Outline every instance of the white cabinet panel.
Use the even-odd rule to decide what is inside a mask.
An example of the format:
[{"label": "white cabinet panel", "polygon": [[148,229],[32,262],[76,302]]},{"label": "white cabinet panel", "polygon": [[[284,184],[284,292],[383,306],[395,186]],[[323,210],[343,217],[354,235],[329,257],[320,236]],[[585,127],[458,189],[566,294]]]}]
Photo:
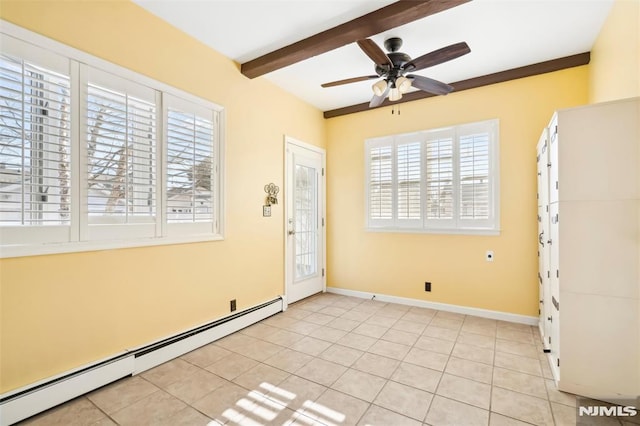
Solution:
[{"label": "white cabinet panel", "polygon": [[632,298],[637,299],[639,295],[638,276],[638,212],[639,202],[635,200],[616,200],[607,202],[595,201],[575,201],[559,203],[559,242],[570,244],[571,250],[564,250],[559,254],[561,263],[560,272],[562,290],[606,296]]},{"label": "white cabinet panel", "polygon": [[[607,103],[560,111],[557,114],[559,159],[561,163],[558,168],[559,177],[559,200],[602,200],[637,199],[640,194],[640,187],[638,167],[638,161],[640,154],[640,136],[638,132],[638,122],[640,118],[640,112],[637,101],[628,100],[617,102]],[[565,137],[571,139],[563,143]]]},{"label": "white cabinet panel", "polygon": [[[563,327],[561,337],[562,347],[560,388],[572,392],[582,389],[581,393],[588,389],[601,391],[601,396],[609,398],[638,395],[638,383],[640,379],[638,368],[638,358],[632,355],[638,353],[638,305],[636,300],[628,298],[606,297],[587,294],[566,292],[562,291],[562,321],[572,321],[579,318],[580,322],[569,327]],[[613,328],[612,324],[620,325]]]}]

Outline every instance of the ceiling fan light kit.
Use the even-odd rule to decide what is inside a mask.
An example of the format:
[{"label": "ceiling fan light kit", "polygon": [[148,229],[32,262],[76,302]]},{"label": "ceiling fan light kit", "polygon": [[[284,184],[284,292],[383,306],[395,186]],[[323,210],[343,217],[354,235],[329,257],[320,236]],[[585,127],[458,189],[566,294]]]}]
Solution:
[{"label": "ceiling fan light kit", "polygon": [[418,75],[404,73],[417,71],[449,61],[469,53],[470,49],[466,42],[456,43],[413,59],[408,55],[398,51],[402,45],[402,39],[395,37],[385,40],[384,45],[389,53],[385,53],[376,43],[369,39],[358,40],[357,44],[361,49],[375,64],[376,75],[372,75],[352,78],[322,84],[322,87],[330,87],[378,78],[383,78],[371,86],[374,94],[369,106],[374,107],[381,105],[386,97],[392,102],[400,100],[402,95],[414,87],[420,90],[438,95],[446,95],[454,89],[452,86],[430,78]]},{"label": "ceiling fan light kit", "polygon": [[395,85],[401,93],[405,93],[411,88],[412,84],[410,79],[401,76],[396,79],[395,84]]},{"label": "ceiling fan light kit", "polygon": [[382,96],[383,93],[387,90],[388,86],[388,82],[385,80],[381,80],[377,82],[372,86],[373,93],[377,96]]},{"label": "ceiling fan light kit", "polygon": [[397,101],[401,99],[402,98],[402,94],[399,89],[395,88],[393,90],[392,88],[389,94],[389,100],[393,102],[393,101]]}]

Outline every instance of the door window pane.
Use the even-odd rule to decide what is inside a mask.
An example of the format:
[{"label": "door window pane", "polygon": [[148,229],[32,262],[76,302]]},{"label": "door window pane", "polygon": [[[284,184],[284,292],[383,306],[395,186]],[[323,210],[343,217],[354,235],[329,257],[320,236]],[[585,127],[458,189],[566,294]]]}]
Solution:
[{"label": "door window pane", "polygon": [[317,274],[317,230],[318,226],[317,209],[317,192],[316,169],[296,164],[295,169],[295,228],[296,232],[295,237],[295,258],[296,266],[295,268],[296,280],[303,279]]}]

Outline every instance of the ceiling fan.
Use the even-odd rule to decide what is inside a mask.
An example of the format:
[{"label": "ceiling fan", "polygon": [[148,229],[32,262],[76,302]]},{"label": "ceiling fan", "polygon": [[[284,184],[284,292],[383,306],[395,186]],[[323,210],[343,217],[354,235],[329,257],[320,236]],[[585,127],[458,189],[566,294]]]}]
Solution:
[{"label": "ceiling fan", "polygon": [[376,75],[361,76],[327,83],[320,85],[325,88],[373,79],[383,78],[372,86],[374,95],[370,102],[369,107],[378,107],[388,95],[390,101],[396,101],[402,98],[402,94],[407,92],[412,86],[421,90],[438,95],[445,95],[454,90],[452,86],[427,77],[406,73],[420,70],[446,62],[469,53],[470,49],[466,42],[453,44],[426,54],[414,59],[399,50],[403,42],[401,38],[393,37],[385,40],[384,45],[389,53],[387,54],[374,42],[370,39],[357,40],[357,43],[366,55],[374,61]]}]

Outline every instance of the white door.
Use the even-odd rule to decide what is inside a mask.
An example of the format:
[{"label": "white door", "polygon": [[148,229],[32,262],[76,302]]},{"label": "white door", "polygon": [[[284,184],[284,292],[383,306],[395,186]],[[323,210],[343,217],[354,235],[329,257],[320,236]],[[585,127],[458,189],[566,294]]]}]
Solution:
[{"label": "white door", "polygon": [[285,142],[285,190],[286,208],[285,221],[286,243],[285,264],[286,298],[288,304],[325,290],[325,246],[324,207],[325,203],[324,180],[324,167],[325,155],[324,150],[294,140],[286,137]]}]

